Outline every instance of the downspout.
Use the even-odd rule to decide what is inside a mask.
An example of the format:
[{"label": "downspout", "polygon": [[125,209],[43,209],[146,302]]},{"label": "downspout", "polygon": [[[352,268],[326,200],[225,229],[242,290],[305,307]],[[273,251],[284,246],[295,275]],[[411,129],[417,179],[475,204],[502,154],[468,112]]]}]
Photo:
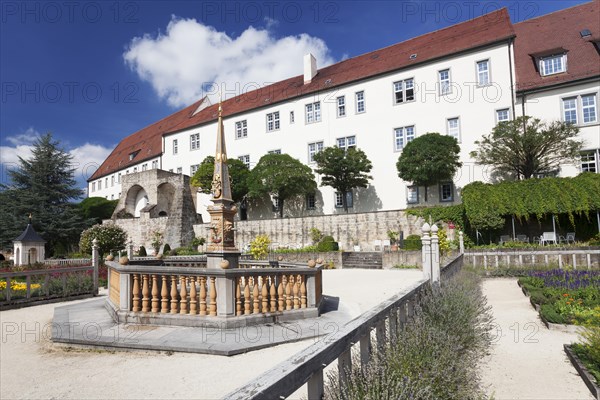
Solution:
[{"label": "downspout", "polygon": [[515,108],[516,102],[515,95],[516,89],[514,81],[513,70],[513,58],[512,56],[514,44],[514,38],[510,38],[509,41],[508,51],[509,63],[510,76],[511,100],[511,105],[513,120],[515,117]]}]

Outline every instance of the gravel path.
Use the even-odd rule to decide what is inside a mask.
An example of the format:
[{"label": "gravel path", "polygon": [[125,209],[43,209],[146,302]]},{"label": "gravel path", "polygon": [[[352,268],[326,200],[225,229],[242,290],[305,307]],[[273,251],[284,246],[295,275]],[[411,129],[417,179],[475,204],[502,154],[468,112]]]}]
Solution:
[{"label": "gravel path", "polygon": [[[47,324],[51,323],[54,307],[63,303],[0,312],[0,321],[2,328],[0,346],[0,399],[149,399],[216,399],[231,391],[311,344],[312,340],[280,345],[270,348],[230,357],[198,354],[145,352],[141,351],[70,350],[48,341]],[[352,319],[423,277],[420,270],[349,270],[328,270],[323,272],[324,294],[340,297],[340,307]]]},{"label": "gravel path", "polygon": [[488,393],[494,395],[495,400],[513,400],[522,399],[557,400],[594,399],[589,391],[567,358],[562,345],[577,341],[577,335],[548,329],[544,325],[517,283],[517,279],[488,279],[483,282],[483,291],[492,307],[497,330],[497,337],[490,356],[483,362],[482,371],[483,382],[489,388]]}]

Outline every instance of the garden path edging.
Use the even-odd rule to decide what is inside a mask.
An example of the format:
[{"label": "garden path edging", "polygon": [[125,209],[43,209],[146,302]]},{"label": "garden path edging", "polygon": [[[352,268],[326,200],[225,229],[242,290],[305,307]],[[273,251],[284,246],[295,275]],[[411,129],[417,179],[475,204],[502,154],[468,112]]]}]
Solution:
[{"label": "garden path edging", "polygon": [[589,373],[587,369],[572,350],[570,345],[564,344],[564,350],[567,356],[589,389],[593,396],[598,400],[600,400],[600,386],[596,385],[594,377]]}]

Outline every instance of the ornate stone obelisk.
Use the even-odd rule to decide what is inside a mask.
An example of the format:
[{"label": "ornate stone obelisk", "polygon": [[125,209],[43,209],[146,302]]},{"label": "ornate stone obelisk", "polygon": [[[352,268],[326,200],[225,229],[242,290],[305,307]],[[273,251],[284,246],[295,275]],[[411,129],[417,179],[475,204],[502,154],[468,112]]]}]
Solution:
[{"label": "ornate stone obelisk", "polygon": [[222,116],[222,105],[219,101],[217,131],[217,139],[214,169],[212,184],[213,205],[209,206],[207,210],[211,217],[209,236],[207,251],[207,268],[237,268],[240,251],[235,247],[234,236],[234,219],[237,209],[232,199],[224,130]]}]

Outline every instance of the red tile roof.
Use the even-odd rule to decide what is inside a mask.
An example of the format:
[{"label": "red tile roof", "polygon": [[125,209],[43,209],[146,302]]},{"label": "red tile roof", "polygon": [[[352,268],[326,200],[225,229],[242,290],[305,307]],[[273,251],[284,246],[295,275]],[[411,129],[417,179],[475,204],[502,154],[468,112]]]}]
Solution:
[{"label": "red tile roof", "polygon": [[[303,95],[323,90],[430,61],[471,49],[492,44],[515,36],[507,9],[501,9],[471,20],[436,31],[334,64],[319,70],[311,82],[305,85],[303,75],[293,77],[259,89],[245,93],[223,102],[223,116],[228,116],[270,105]],[[217,105],[211,105],[169,131],[174,132],[214,121],[217,117]],[[412,54],[416,54],[416,59],[411,59]]]},{"label": "red tile roof", "polygon": [[[600,76],[600,55],[594,44],[594,40],[600,42],[600,0],[594,1],[521,22],[514,25],[517,36],[515,40],[515,60],[517,84],[517,91],[525,91],[596,76]],[[539,73],[536,63],[536,56],[547,55],[567,51],[567,72],[543,77]],[[587,37],[581,38],[580,31],[588,28],[592,34]]]},{"label": "red tile roof", "polygon": [[[514,32],[507,10],[501,9],[471,20],[436,31],[378,50],[345,60],[319,70],[310,83],[304,85],[303,75],[293,77],[259,89],[245,93],[224,101],[223,106],[223,113],[225,117],[274,104],[296,97],[361,80],[476,48],[499,42],[514,37]],[[161,136],[170,133],[211,122],[217,119],[217,105],[211,105],[192,116],[199,102],[139,131],[123,140],[88,181],[110,174],[127,166],[161,154],[162,148]],[[141,154],[129,162],[129,153],[141,149]],[[415,53],[417,58],[410,59]]]},{"label": "red tile roof", "polygon": [[[157,157],[162,154],[162,138],[163,134],[181,122],[190,118],[194,112],[204,100],[204,98],[195,103],[164,118],[138,131],[122,140],[102,164],[88,180],[88,182],[123,169],[129,165],[137,164],[142,161]],[[129,160],[129,154],[140,151],[132,160]]]}]

